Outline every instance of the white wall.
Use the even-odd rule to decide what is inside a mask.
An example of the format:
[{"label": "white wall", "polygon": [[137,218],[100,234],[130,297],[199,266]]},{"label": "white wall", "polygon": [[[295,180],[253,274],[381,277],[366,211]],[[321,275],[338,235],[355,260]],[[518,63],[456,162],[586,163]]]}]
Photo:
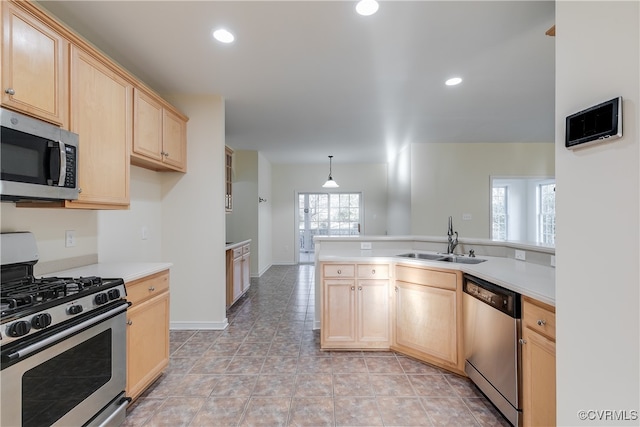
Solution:
[{"label": "white wall", "polygon": [[388,217],[387,231],[389,235],[407,235],[411,234],[411,149],[410,145],[405,145],[388,164],[388,192],[387,196],[388,202]]},{"label": "white wall", "polygon": [[[17,208],[13,202],[2,202],[0,213],[1,232],[29,231],[33,233],[37,243],[39,254],[39,264],[47,262],[91,255],[97,256],[98,250],[97,225],[97,211],[38,208]],[[67,248],[65,244],[65,230],[76,230],[76,246]]]},{"label": "white wall", "polygon": [[258,242],[258,275],[262,275],[272,264],[273,260],[272,253],[272,188],[271,184],[272,174],[272,168],[270,163],[262,154],[258,153],[258,195],[267,201],[258,204],[258,231],[259,235]]},{"label": "white wall", "polygon": [[252,276],[258,276],[259,247],[260,243],[259,234],[258,191],[259,166],[258,152],[250,150],[235,150],[233,157],[233,212],[226,214],[226,241],[237,242],[251,239],[250,271]]},{"label": "white wall", "polygon": [[227,323],[225,307],[225,259],[224,255],[225,235],[224,187],[225,177],[224,99],[214,95],[174,95],[166,98],[189,117],[187,132],[188,145],[187,154],[187,174],[171,173],[162,175],[162,260],[173,263],[171,274],[171,327],[175,329],[184,328],[193,329],[198,328],[209,329],[224,328]]},{"label": "white wall", "polygon": [[[554,143],[456,143],[452,144],[436,143],[411,144],[411,235],[446,235],[449,216],[453,216],[454,229],[461,237],[490,238],[490,176],[554,176]],[[463,213],[471,214],[472,220],[462,220]]]},{"label": "white wall", "polygon": [[[620,423],[600,418],[582,421],[577,416],[579,410],[609,410],[640,410],[639,376],[640,350],[639,288],[640,232],[640,155],[639,142],[640,68],[640,10],[638,2],[584,2],[558,1],[556,5],[556,133],[557,233],[556,256],[557,358],[557,420],[559,425],[638,425],[638,419]],[[623,139],[571,151],[564,148],[564,120],[567,115],[617,96],[623,96]]]},{"label": "white wall", "polygon": [[[293,264],[295,259],[295,198],[296,192],[326,192],[322,185],[327,180],[329,165],[314,165],[308,164],[294,165],[272,164],[272,175],[272,202],[273,264]],[[362,192],[365,209],[364,234],[373,235],[381,235],[386,234],[387,219],[387,164],[343,164],[333,161],[332,177],[340,186],[335,192]]]},{"label": "white wall", "polygon": [[[125,261],[156,262],[162,259],[162,172],[156,172],[131,165],[130,200],[130,206],[128,210],[105,211],[98,211],[98,246],[99,262],[121,262]],[[143,239],[143,227],[146,231],[146,239]]]}]

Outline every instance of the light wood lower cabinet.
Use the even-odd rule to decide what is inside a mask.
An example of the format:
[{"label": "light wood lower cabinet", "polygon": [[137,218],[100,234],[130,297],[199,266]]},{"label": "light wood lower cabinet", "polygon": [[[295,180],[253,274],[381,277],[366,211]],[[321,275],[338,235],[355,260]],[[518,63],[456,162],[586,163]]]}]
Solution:
[{"label": "light wood lower cabinet", "polygon": [[321,347],[325,349],[388,349],[390,344],[390,323],[389,266],[380,264],[326,264],[322,264],[322,304]]},{"label": "light wood lower cabinet", "polygon": [[396,268],[396,279],[394,293],[393,316],[394,320],[392,349],[416,358],[442,367],[454,372],[463,373],[464,367],[464,357],[462,349],[462,276],[461,272],[399,265]]},{"label": "light wood lower cabinet", "polygon": [[227,307],[231,306],[243,295],[247,292],[250,286],[250,242],[244,245],[233,249],[226,250],[226,282],[227,280],[226,303]]},{"label": "light wood lower cabinet", "polygon": [[556,385],[555,326],[555,308],[523,296],[522,307],[522,342],[523,404],[523,423],[525,427],[532,426],[556,426]]},{"label": "light wood lower cabinet", "polygon": [[127,313],[128,324],[127,335],[127,384],[126,389],[127,395],[135,399],[162,374],[169,362],[169,271],[168,270],[126,284],[127,292],[127,298],[132,304]]}]

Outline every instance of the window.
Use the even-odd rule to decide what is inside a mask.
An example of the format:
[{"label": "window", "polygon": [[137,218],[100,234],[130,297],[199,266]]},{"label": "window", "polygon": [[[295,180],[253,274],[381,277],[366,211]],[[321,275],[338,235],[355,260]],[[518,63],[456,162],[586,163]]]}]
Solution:
[{"label": "window", "polygon": [[555,179],[546,177],[498,178],[491,177],[491,184],[490,233],[492,239],[540,243],[551,246],[555,245]]},{"label": "window", "polygon": [[497,240],[507,240],[507,186],[492,187],[492,239]]},{"label": "window", "polygon": [[539,184],[538,189],[538,241],[544,244],[555,245],[555,183],[548,183],[546,184]]}]

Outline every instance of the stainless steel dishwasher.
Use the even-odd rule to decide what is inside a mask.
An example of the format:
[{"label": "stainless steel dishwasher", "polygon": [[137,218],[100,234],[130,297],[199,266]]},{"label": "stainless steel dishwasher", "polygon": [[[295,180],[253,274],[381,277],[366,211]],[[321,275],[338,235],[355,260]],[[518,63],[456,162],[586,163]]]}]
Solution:
[{"label": "stainless steel dishwasher", "polygon": [[465,273],[463,303],[465,358],[465,371],[468,376],[514,426],[522,426],[521,385],[521,352],[519,342],[521,331],[520,295],[514,292]]}]

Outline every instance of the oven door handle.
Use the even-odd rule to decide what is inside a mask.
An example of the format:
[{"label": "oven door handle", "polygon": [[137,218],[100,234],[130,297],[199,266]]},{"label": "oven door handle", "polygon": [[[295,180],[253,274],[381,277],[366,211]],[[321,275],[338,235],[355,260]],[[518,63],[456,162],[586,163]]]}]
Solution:
[{"label": "oven door handle", "polygon": [[13,361],[29,355],[55,342],[63,339],[74,334],[79,331],[95,325],[108,318],[126,311],[130,304],[128,301],[126,303],[91,318],[86,321],[68,328],[58,333],[36,342],[30,345],[13,352],[6,355],[7,361]]}]

